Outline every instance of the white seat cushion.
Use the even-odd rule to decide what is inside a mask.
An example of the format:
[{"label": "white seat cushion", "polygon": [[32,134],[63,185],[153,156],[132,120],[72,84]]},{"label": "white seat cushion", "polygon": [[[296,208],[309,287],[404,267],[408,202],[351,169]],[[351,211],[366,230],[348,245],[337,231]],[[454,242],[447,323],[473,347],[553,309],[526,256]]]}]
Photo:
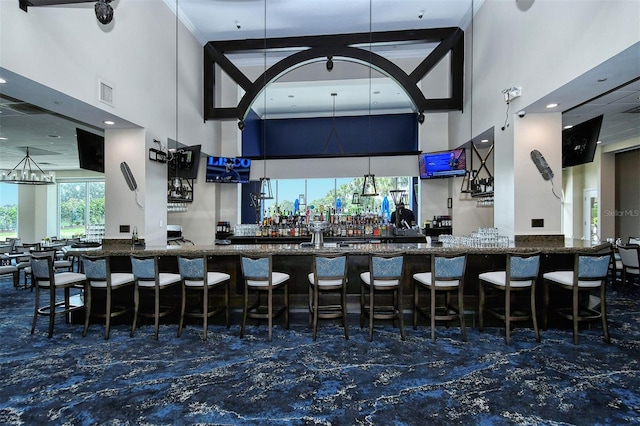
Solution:
[{"label": "white seat cushion", "polygon": [[[479,275],[479,279],[490,283],[499,286],[506,287],[506,271],[493,271],[491,272],[486,272]],[[524,288],[532,286],[532,280],[524,281],[512,280],[510,284],[511,288],[512,287]]]},{"label": "white seat cushion", "polygon": [[18,268],[14,266],[8,265],[6,266],[0,266],[0,274],[3,274],[14,273],[18,271]]},{"label": "white seat cushion", "polygon": [[[421,273],[417,273],[412,276],[417,281],[427,286],[431,286],[432,280],[432,276],[431,272],[425,272]],[[459,280],[437,280],[435,284],[437,288],[438,287],[456,287],[460,285]]]},{"label": "white seat cushion", "polygon": [[[323,280],[319,280],[318,285],[319,287],[326,286],[337,286],[342,285],[343,281],[344,280],[338,279],[332,279],[328,280],[327,279]],[[308,279],[311,285],[315,284],[315,280],[313,272],[308,274]]]},{"label": "white seat cushion", "polygon": [[[159,273],[159,286],[161,287],[180,282],[181,278],[180,274],[174,273]],[[155,286],[155,281],[140,280],[138,283],[139,287],[147,287],[147,288]]]},{"label": "white seat cushion", "polygon": [[[84,274],[71,272],[64,272],[62,273],[54,274],[54,286],[63,286],[76,283],[79,284],[86,280],[86,276]],[[51,282],[47,281],[38,281],[38,285],[41,287],[49,287]]]},{"label": "white seat cushion", "polygon": [[[377,287],[392,287],[399,286],[399,280],[376,280],[378,281],[374,281],[374,286]],[[360,276],[361,280],[368,286],[372,285],[371,284],[371,279],[370,272],[364,272],[360,274]]]},{"label": "white seat cushion", "polygon": [[635,268],[629,267],[626,269],[626,273],[633,274],[638,274],[640,273],[640,269],[639,268]]},{"label": "white seat cushion", "polygon": [[[550,281],[553,281],[566,286],[573,286],[574,271],[554,271],[554,272],[543,273],[543,278]],[[579,287],[583,287],[592,288],[598,287],[603,283],[599,280],[594,281],[579,281],[578,284]]]},{"label": "white seat cushion", "polygon": [[[116,288],[124,285],[134,283],[134,277],[132,273],[111,273],[111,282],[112,288]],[[90,284],[92,287],[99,288],[106,288],[106,281],[91,281]]]},{"label": "white seat cushion", "polygon": [[[219,272],[207,272],[207,280],[208,286],[211,286],[222,283],[230,279],[230,275],[225,273]],[[192,287],[203,287],[203,280],[184,280],[185,286]]]},{"label": "white seat cushion", "polygon": [[[289,274],[278,272],[272,272],[272,284],[275,286],[281,284],[290,278]],[[254,287],[268,287],[268,281],[247,280],[247,285]]]}]

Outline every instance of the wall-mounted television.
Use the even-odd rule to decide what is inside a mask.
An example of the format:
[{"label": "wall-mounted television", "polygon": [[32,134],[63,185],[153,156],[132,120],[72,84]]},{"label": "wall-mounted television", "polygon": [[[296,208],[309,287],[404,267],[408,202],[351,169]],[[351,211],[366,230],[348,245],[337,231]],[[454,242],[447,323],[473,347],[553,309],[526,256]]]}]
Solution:
[{"label": "wall-mounted television", "polygon": [[465,148],[458,148],[458,149],[434,152],[419,154],[419,176],[421,179],[444,178],[459,176],[464,176],[466,173],[466,152]]},{"label": "wall-mounted television", "polygon": [[174,158],[169,163],[168,171],[170,179],[176,177],[190,179],[197,179],[200,159],[201,145],[190,146],[178,148],[174,154]]},{"label": "wall-mounted television", "polygon": [[206,182],[237,183],[249,183],[250,173],[251,160],[247,158],[234,157],[236,158],[226,157],[208,156],[207,160],[206,177]]},{"label": "wall-mounted television", "polygon": [[76,132],[78,155],[80,168],[83,169],[104,173],[104,137],[88,131],[76,127]]},{"label": "wall-mounted television", "polygon": [[588,163],[593,161],[603,119],[603,115],[599,116],[562,131],[562,168]]}]

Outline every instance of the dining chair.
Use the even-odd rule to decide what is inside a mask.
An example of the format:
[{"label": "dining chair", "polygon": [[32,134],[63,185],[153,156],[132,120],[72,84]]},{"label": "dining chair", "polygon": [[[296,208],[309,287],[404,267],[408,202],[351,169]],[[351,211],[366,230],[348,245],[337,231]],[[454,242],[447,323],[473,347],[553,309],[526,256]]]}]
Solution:
[{"label": "dining chair", "polygon": [[[602,320],[604,340],[610,344],[606,313],[606,290],[607,274],[611,257],[611,253],[604,254],[600,253],[575,253],[573,270],[551,271],[543,274],[544,285],[543,328],[547,330],[548,316],[550,309],[550,286],[571,292],[571,306],[557,306],[553,308],[554,312],[561,317],[572,321],[573,327],[573,344],[578,344],[579,337],[578,332],[579,323],[585,321]],[[592,305],[591,292],[599,290],[599,299],[596,305]],[[560,297],[554,297],[554,300],[560,300]]]},{"label": "dining chair", "polygon": [[[182,298],[180,318],[178,332],[178,337],[182,336],[181,335],[184,323],[185,317],[198,318],[202,318],[203,322],[203,339],[207,340],[208,318],[223,312],[225,313],[226,327],[230,328],[230,311],[229,304],[230,282],[230,275],[226,273],[213,271],[208,270],[207,256],[187,256],[183,255],[178,257],[178,264],[179,270],[182,280]],[[209,304],[210,292],[220,288],[224,291],[223,296],[223,304],[211,307]],[[199,303],[189,306],[190,310],[187,310],[189,292],[198,294]]]},{"label": "dining chair", "polygon": [[[404,255],[389,255],[369,254],[369,269],[360,274],[360,327],[364,327],[364,321],[368,318],[369,328],[369,341],[373,341],[373,332],[374,320],[391,320],[395,327],[395,320],[399,321],[401,340],[405,341],[405,335],[402,300],[403,294],[402,290],[404,259]],[[384,305],[375,297],[379,299],[383,296],[391,297],[390,304]]]},{"label": "dining chair", "polygon": [[[413,313],[413,328],[417,329],[417,318],[419,313],[430,321],[432,343],[436,340],[435,333],[436,321],[459,321],[463,341],[467,340],[464,316],[464,277],[467,259],[466,254],[453,253],[431,254],[430,272],[420,272],[413,275],[414,282]],[[429,307],[420,306],[420,289],[428,290],[430,302]],[[452,295],[457,295],[457,307],[452,302]],[[438,304],[438,296],[442,296],[442,303]]]},{"label": "dining chair", "polygon": [[32,250],[40,250],[40,243],[21,243],[20,245],[16,245],[14,248],[15,253],[21,253],[25,255],[16,258],[16,266],[22,273],[24,277],[23,288],[28,288],[28,279],[31,275],[31,271],[30,267],[31,265],[30,258],[31,260],[30,254]]},{"label": "dining chair", "polygon": [[627,245],[640,245],[640,237],[630,237],[632,236],[628,237]]},{"label": "dining chair", "polygon": [[[172,304],[160,305],[161,293],[174,286],[181,283],[181,277],[179,273],[159,272],[159,256],[130,255],[130,259],[135,282],[134,287],[134,316],[130,335],[133,336],[138,323],[139,317],[144,317],[153,318],[155,331],[154,338],[158,341],[159,324],[160,318],[170,314],[176,309]],[[153,311],[141,309],[141,293],[153,293]],[[145,303],[148,299],[143,300]]]},{"label": "dining chair", "polygon": [[[540,343],[540,335],[537,322],[536,307],[536,281],[538,277],[540,262],[540,252],[521,254],[510,253],[506,254],[506,266],[505,270],[486,272],[479,274],[479,331],[483,330],[485,312],[503,321],[505,325],[505,342],[510,345],[511,323],[515,322],[532,321],[536,341]],[[529,297],[529,308],[517,309],[515,295],[526,292]],[[492,293],[502,299],[499,305],[494,304],[485,310],[485,303],[487,299],[487,293],[491,299]]]},{"label": "dining chair", "polygon": [[13,280],[13,285],[16,289],[19,285],[19,270],[13,263],[11,257],[9,257],[12,248],[11,245],[6,245],[8,246],[0,247],[0,276],[11,275]]},{"label": "dining chair", "polygon": [[[118,316],[124,315],[132,310],[132,304],[127,304],[115,305],[113,301],[115,292],[124,293],[125,289],[131,289],[135,282],[133,273],[115,272],[111,272],[109,256],[83,256],[82,259],[83,270],[87,280],[84,293],[86,309],[83,337],[87,334],[91,317],[93,316],[105,318],[105,332],[104,336],[105,340],[109,340],[111,319]],[[105,306],[103,311],[97,312],[93,309],[95,304],[93,296],[95,292],[104,292]],[[126,296],[121,299],[126,300]]]},{"label": "dining chair", "polygon": [[[315,342],[317,334],[318,319],[334,319],[341,318],[345,339],[349,338],[348,334],[347,297],[346,299],[347,279],[347,255],[313,255],[312,272],[308,274],[309,288],[309,322],[313,330],[313,339]],[[336,298],[339,298],[339,303],[334,302]]]},{"label": "dining chair", "polygon": [[[35,331],[38,315],[49,316],[48,337],[50,338],[53,334],[55,318],[56,315],[64,315],[68,321],[67,314],[77,310],[86,308],[84,304],[74,305],[71,304],[71,288],[84,288],[86,280],[86,276],[80,273],[68,272],[55,273],[54,268],[54,262],[55,250],[31,251],[30,263],[32,281],[35,288],[35,303],[31,334]],[[41,291],[47,291],[49,294],[49,299],[46,305],[40,306]],[[57,290],[63,290],[63,297],[59,301],[57,298]]]},{"label": "dining chair", "polygon": [[625,285],[628,283],[630,278],[634,279],[640,277],[640,246],[631,244],[633,245],[619,246],[618,245],[617,250],[620,257],[621,268],[621,276],[622,284]]},{"label": "dining chair", "polygon": [[[263,256],[257,256],[241,255],[241,266],[244,283],[244,294],[243,315],[240,333],[241,339],[244,335],[247,318],[262,319],[266,319],[268,323],[268,339],[272,342],[272,337],[273,319],[283,314],[285,318],[285,327],[289,330],[289,305],[288,282],[290,278],[289,274],[281,272],[273,271],[273,259],[271,255]],[[281,305],[278,309],[274,309],[274,291],[282,291],[283,295],[283,301]],[[262,293],[267,295],[266,306],[262,303],[261,298]],[[249,304],[249,300],[251,296],[255,296],[253,303]]]}]

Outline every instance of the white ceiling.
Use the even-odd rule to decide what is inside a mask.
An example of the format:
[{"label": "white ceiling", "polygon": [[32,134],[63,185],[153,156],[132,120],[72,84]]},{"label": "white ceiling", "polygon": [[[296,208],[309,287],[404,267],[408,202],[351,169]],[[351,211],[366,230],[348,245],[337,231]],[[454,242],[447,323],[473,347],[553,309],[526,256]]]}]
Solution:
[{"label": "white ceiling", "polygon": [[[207,41],[316,35],[425,28],[465,27],[471,18],[471,7],[479,8],[483,0],[283,0],[267,1],[265,14],[265,0],[164,0],[173,11],[177,2],[180,18],[203,45]],[[0,136],[8,139],[0,141],[0,168],[13,168],[22,157],[27,146],[31,147],[31,154],[38,163],[52,171],[78,168],[75,127],[98,132],[104,128],[104,110],[77,105],[70,99],[59,99],[60,95],[0,68],[0,77],[10,77],[7,84],[0,85]],[[378,112],[400,112],[415,111],[411,102],[395,84],[373,70],[369,79],[369,68],[360,64],[348,63],[337,58],[332,73],[323,72],[324,61],[309,64],[304,73],[293,71],[269,87],[265,98],[257,98],[253,108],[261,111],[266,105],[269,117],[298,115],[309,116],[331,115],[335,104],[336,114],[350,114],[357,110],[374,109]],[[530,113],[545,111],[543,106],[552,101],[560,104],[563,112],[563,124],[576,124],[600,114],[605,115],[601,136],[603,143],[608,144],[640,135],[639,95],[640,81],[598,97],[640,76],[639,49],[635,48],[620,55],[524,109]],[[425,50],[434,46],[394,45],[375,51],[388,58],[415,56],[416,60],[426,57]],[[235,64],[264,64],[264,54],[259,52],[232,57]],[[46,107],[61,104],[69,105],[62,116],[48,112]],[[307,81],[296,77],[308,73],[328,76],[325,80]],[[117,19],[119,0],[112,2]],[[277,58],[270,54],[267,61],[271,65]]]}]

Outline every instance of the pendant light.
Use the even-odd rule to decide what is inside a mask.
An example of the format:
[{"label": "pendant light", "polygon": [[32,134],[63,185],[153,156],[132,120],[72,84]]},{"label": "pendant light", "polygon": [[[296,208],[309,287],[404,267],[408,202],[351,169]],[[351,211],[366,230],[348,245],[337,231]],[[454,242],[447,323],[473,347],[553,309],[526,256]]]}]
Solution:
[{"label": "pendant light", "polygon": [[371,146],[372,131],[371,102],[372,78],[372,63],[371,65],[372,57],[372,0],[370,0],[369,21],[370,21],[369,32],[370,39],[369,46],[369,92],[368,94],[369,98],[369,113],[368,136],[368,174],[364,175],[363,187],[360,196],[363,197],[373,197],[378,195],[376,186],[375,175],[371,173],[371,154],[370,150]]},{"label": "pendant light", "polygon": [[267,100],[266,93],[267,77],[266,73],[267,69],[267,9],[266,0],[264,0],[264,70],[263,77],[264,81],[263,88],[264,94],[263,139],[263,177],[260,178],[260,191],[259,198],[263,200],[269,199],[273,199],[273,196],[270,177],[269,179],[266,175],[266,140],[267,134],[266,130],[267,122]]},{"label": "pendant light", "polygon": [[[28,147],[27,146],[25,157],[12,169],[6,172],[0,172],[0,182],[5,183],[29,185],[48,185],[55,184],[55,172],[44,172],[41,168],[30,156]],[[22,164],[21,170],[19,169]]]}]

